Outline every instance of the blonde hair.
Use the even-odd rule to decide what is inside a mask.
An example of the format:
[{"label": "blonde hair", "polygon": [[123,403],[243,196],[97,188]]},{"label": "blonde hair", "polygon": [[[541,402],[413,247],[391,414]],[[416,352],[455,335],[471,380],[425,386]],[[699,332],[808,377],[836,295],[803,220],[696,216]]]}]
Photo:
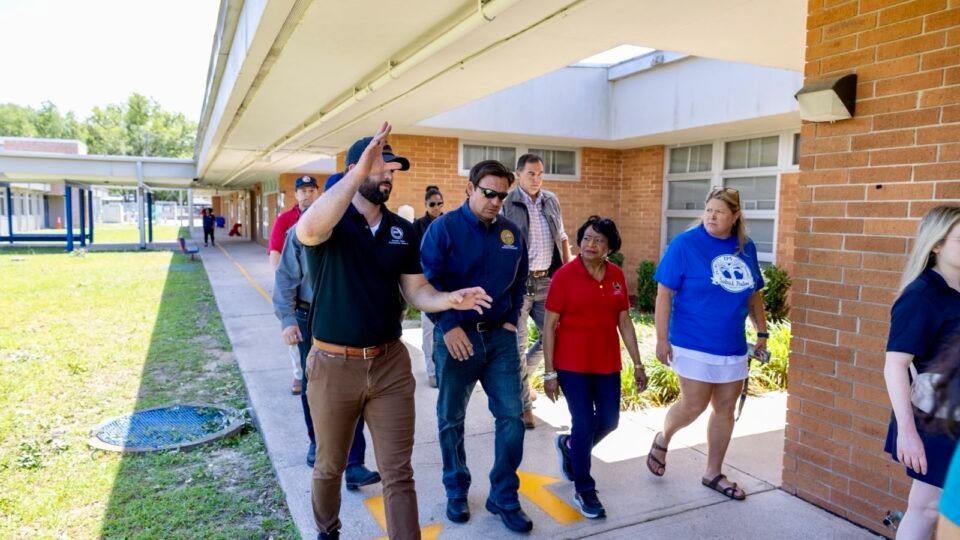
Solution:
[{"label": "blonde hair", "polygon": [[[732,227],[737,237],[738,243],[738,248],[735,254],[742,254],[748,239],[744,218],[740,206],[740,194],[735,188],[718,187],[711,190],[704,203],[708,205],[711,200],[715,199],[725,203],[733,214],[741,213]],[[703,217],[701,216],[695,226],[703,225]]]},{"label": "blonde hair", "polygon": [[960,221],[960,206],[952,206],[945,205],[935,207],[928,211],[922,219],[898,289],[898,295],[925,270],[936,265],[937,257],[933,250],[941,246],[949,233]]}]

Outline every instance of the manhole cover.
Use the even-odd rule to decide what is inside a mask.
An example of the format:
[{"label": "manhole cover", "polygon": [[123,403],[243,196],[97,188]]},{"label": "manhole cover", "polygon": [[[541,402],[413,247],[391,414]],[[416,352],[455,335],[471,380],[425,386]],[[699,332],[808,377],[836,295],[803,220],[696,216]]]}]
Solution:
[{"label": "manhole cover", "polygon": [[217,439],[234,435],[243,427],[246,422],[242,411],[208,404],[179,404],[142,410],[106,421],[92,429],[88,443],[93,447],[105,450],[123,452],[147,452],[172,449],[186,450]]}]

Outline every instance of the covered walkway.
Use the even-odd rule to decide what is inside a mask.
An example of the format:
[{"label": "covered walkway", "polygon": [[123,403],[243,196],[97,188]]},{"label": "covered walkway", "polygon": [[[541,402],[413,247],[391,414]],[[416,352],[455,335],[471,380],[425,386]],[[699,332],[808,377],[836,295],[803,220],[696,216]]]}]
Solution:
[{"label": "covered walkway", "polygon": [[[746,502],[733,502],[699,485],[705,458],[705,426],[692,426],[677,436],[669,456],[668,474],[662,479],[654,478],[645,468],[644,459],[666,411],[655,409],[624,414],[620,428],[594,451],[594,472],[609,518],[593,521],[582,519],[572,506],[573,484],[561,481],[553,444],[555,434],[570,425],[565,403],[550,404],[544,397],[537,401],[538,428],[526,433],[520,503],[535,522],[533,538],[646,538],[672,540],[679,538],[876,538],[871,533],[778,489],[781,481],[786,395],[776,394],[749,399],[730,448],[727,473],[750,493]],[[201,257],[248,390],[250,402],[292,514],[304,539],[316,538],[310,504],[310,470],[304,463],[307,441],[298,398],[289,394],[290,364],[269,299],[274,281],[264,249],[259,244],[223,239],[216,248],[202,248]],[[443,516],[446,501],[440,478],[440,465],[435,408],[436,390],[426,386],[419,327],[405,330],[403,338],[411,354],[418,384],[416,441],[413,457],[424,538],[502,538],[508,534],[497,518],[483,510],[493,449],[493,422],[480,389],[473,397],[467,417],[467,452],[475,481],[469,498],[473,514],[469,524],[453,524]],[[377,484],[354,492],[344,491],[341,516],[345,538],[372,538],[384,536],[381,488]],[[367,465],[376,467],[368,435]]]}]

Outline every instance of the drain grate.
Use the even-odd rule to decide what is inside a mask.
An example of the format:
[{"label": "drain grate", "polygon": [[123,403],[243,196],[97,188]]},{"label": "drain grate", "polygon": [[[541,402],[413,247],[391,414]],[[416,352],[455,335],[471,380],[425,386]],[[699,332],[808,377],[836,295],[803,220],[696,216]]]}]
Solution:
[{"label": "drain grate", "polygon": [[239,432],[246,423],[243,412],[208,404],[179,404],[142,410],[106,421],[91,430],[89,444],[98,449],[123,452],[147,452],[172,449],[189,449],[220,438],[231,436]]}]

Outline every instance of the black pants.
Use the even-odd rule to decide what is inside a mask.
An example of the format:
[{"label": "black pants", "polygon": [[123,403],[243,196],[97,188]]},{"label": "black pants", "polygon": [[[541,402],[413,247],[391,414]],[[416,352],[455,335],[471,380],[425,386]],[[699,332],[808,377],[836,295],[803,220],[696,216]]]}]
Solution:
[{"label": "black pants", "polygon": [[208,229],[204,227],[204,242],[206,246],[208,240],[213,245],[215,245],[214,236],[214,229],[212,228]]}]

